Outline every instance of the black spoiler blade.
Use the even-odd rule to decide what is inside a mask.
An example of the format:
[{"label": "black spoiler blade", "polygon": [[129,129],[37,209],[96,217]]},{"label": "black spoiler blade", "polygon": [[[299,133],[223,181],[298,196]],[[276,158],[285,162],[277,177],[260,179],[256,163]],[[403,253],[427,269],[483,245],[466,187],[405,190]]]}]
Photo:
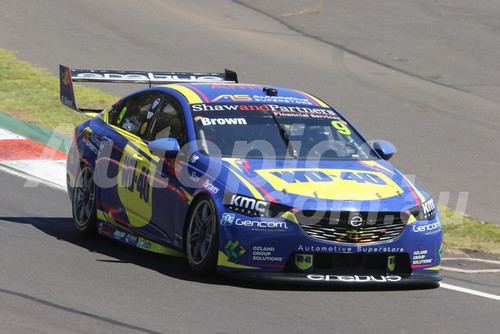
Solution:
[{"label": "black spoiler blade", "polygon": [[62,104],[80,113],[91,112],[99,112],[102,110],[82,110],[77,107],[73,87],[73,82],[91,82],[114,83],[134,83],[151,85],[173,83],[180,83],[184,82],[191,83],[238,83],[237,73],[226,69],[224,73],[192,72],[167,72],[145,71],[100,70],[86,69],[71,69],[60,64],[60,96]]}]

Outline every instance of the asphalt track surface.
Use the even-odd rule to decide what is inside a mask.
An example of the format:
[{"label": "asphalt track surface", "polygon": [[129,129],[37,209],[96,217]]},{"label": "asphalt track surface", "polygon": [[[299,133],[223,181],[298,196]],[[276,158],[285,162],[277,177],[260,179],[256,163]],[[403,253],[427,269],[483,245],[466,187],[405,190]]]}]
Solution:
[{"label": "asphalt track surface", "polygon": [[[0,47],[19,51],[18,57],[57,73],[59,63],[75,67],[163,70],[219,71],[226,67],[238,71],[241,81],[298,88],[316,94],[342,111],[370,139],[388,139],[400,149],[392,162],[406,173],[416,175],[416,181],[442,203],[459,207],[468,193],[466,211],[476,218],[497,222],[499,196],[497,176],[499,154],[498,33],[500,5],[493,1],[387,1],[376,5],[347,1],[324,2],[320,14],[300,14],[305,7],[313,11],[319,2],[295,1],[214,1],[201,3],[194,1],[24,1],[2,0],[0,7]],[[189,272],[185,261],[158,256],[102,239],[81,239],[70,224],[70,202],[64,192],[43,186],[27,187],[23,179],[1,172],[2,199],[0,205],[0,330],[7,333],[46,332],[279,333],[321,332],[332,333],[405,333],[416,332],[443,333],[496,333],[500,327],[499,301],[444,288],[433,289],[386,291],[312,291],[296,287],[283,289],[263,284],[245,284],[224,278],[200,279]],[[499,274],[465,274],[443,271],[445,283],[499,296]],[[102,86],[118,94],[134,90],[136,86],[121,88]]]},{"label": "asphalt track surface", "polygon": [[[340,110],[370,139],[386,139],[395,144],[399,151],[391,161],[401,170],[410,175],[439,202],[466,212],[476,219],[498,223],[500,142],[500,69],[497,64],[500,54],[500,3],[495,0],[389,0],[370,3],[344,0],[334,1],[270,1],[254,0],[216,1],[118,0],[92,1],[38,0],[2,0],[0,4],[0,47],[19,52],[18,57],[57,74],[59,63],[78,68],[213,71],[229,68],[239,72],[240,81],[298,88],[319,96]],[[138,86],[100,87],[120,94],[136,90]],[[321,3],[322,12],[308,14]]]},{"label": "asphalt track surface", "polygon": [[318,290],[296,286],[285,287],[260,283],[250,284],[223,277],[202,278],[192,275],[185,260],[152,254],[105,238],[86,239],[77,234],[71,223],[70,203],[65,192],[41,185],[29,188],[25,179],[0,172],[3,197],[1,204],[0,231],[0,328],[2,333],[277,333],[412,333],[417,332],[438,333],[496,333],[499,327],[500,289],[498,282],[499,274],[464,274],[444,272],[444,283],[496,295],[496,300],[443,288],[387,291],[381,290],[346,291],[329,289]]}]

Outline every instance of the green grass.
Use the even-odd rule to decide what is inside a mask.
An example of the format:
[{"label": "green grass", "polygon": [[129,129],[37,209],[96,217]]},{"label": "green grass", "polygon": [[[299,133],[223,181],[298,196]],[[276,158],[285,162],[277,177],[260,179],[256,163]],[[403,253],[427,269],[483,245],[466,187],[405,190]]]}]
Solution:
[{"label": "green grass", "polygon": [[[0,49],[0,110],[21,121],[46,127],[63,134],[70,135],[74,126],[84,121],[86,117],[70,110],[59,102],[59,78],[51,75],[47,70],[35,68],[28,63],[16,59],[14,53]],[[490,253],[500,253],[500,225],[494,224],[486,224],[482,222],[470,219],[462,214],[453,211],[445,207],[440,207],[444,234],[445,251],[454,252],[466,249]],[[116,101],[117,97],[94,88],[74,85],[76,99],[81,108],[103,108]]]},{"label": "green grass", "polygon": [[[14,53],[0,49],[0,111],[22,121],[46,127],[63,134],[70,135],[74,126],[84,121],[86,117],[70,110],[61,104],[59,98],[59,78],[52,75],[45,69],[35,68],[26,62],[17,60]],[[119,98],[94,88],[74,85],[75,93],[79,107],[86,108],[104,108]]]},{"label": "green grass", "polygon": [[467,250],[472,250],[487,253],[500,253],[500,225],[491,223],[486,223],[469,218],[462,213],[456,212],[445,207],[441,206],[439,207],[443,229],[445,250],[452,253]]}]

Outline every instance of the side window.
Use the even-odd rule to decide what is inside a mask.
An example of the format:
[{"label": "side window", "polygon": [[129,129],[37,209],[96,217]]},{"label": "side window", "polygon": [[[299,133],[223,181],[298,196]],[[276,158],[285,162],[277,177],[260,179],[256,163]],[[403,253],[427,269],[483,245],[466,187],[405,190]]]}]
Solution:
[{"label": "side window", "polygon": [[164,104],[160,110],[158,110],[154,119],[151,130],[150,140],[154,140],[162,138],[173,138],[177,139],[181,148],[186,142],[186,134],[183,117],[182,115],[180,106],[174,101],[169,99]]},{"label": "side window", "polygon": [[142,138],[146,137],[147,130],[156,110],[161,103],[161,95],[157,93],[148,93],[132,97],[125,101],[122,107],[110,116],[109,122],[110,124],[121,128],[129,132]]}]

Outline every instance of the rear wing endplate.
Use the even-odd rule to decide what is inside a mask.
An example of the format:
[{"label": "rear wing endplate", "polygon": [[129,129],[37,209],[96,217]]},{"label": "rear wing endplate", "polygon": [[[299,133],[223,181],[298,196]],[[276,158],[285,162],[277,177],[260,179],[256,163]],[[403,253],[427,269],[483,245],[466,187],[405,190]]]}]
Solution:
[{"label": "rear wing endplate", "polygon": [[60,97],[62,104],[78,112],[83,113],[92,112],[90,113],[102,112],[98,110],[79,109],[76,104],[73,87],[73,82],[91,82],[114,83],[128,83],[147,84],[150,86],[159,84],[178,83],[238,83],[237,73],[226,69],[224,73],[177,72],[130,71],[110,70],[71,69],[60,64]]}]

